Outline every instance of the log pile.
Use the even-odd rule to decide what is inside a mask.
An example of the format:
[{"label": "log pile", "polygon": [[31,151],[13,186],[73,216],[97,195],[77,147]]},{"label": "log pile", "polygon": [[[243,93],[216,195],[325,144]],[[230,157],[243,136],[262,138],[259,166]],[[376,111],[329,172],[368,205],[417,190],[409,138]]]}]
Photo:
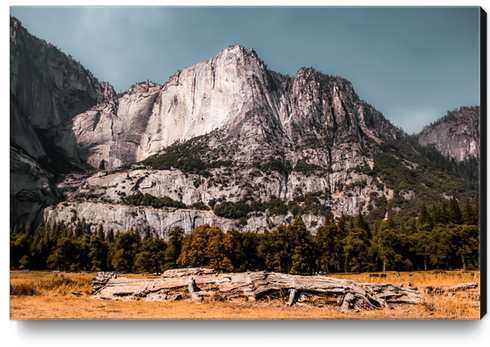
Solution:
[{"label": "log pile", "polygon": [[151,301],[180,300],[185,299],[199,301],[206,297],[221,300],[229,300],[245,298],[249,301],[256,301],[264,297],[287,298],[287,305],[290,306],[297,302],[321,303],[330,298],[335,299],[343,312],[353,309],[377,309],[387,307],[389,303],[419,304],[422,293],[447,292],[473,289],[477,287],[477,283],[469,283],[444,287],[428,286],[416,288],[408,288],[404,286],[387,283],[359,283],[349,280],[320,276],[301,276],[270,272],[225,273],[217,274],[211,269],[196,268],[169,270],[162,274],[160,278],[152,279],[131,279],[123,277],[118,277],[116,273],[99,273],[93,280],[95,298],[118,300],[135,300],[144,299]]}]

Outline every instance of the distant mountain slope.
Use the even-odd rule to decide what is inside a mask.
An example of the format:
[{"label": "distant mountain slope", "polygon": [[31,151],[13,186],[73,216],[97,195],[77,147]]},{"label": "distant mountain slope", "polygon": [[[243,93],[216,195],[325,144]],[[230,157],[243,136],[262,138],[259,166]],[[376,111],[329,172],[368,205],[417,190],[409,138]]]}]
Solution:
[{"label": "distant mountain slope", "polygon": [[480,110],[478,106],[476,107],[461,107],[459,110],[449,111],[447,115],[441,118],[432,124],[425,127],[418,135],[418,142],[423,146],[434,146],[439,152],[445,156],[451,157],[460,162],[473,158],[480,158]]}]

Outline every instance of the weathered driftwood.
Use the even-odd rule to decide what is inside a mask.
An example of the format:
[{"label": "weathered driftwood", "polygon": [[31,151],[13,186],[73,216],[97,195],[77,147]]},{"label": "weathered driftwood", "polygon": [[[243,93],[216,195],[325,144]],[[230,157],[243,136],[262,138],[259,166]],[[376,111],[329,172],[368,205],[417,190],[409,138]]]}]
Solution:
[{"label": "weathered driftwood", "polygon": [[[309,301],[314,304],[323,296],[335,296],[342,312],[355,308],[372,309],[387,307],[389,303],[397,303],[416,304],[420,303],[420,293],[427,292],[442,292],[471,289],[477,287],[477,283],[471,283],[445,287],[426,286],[422,288],[407,288],[389,283],[359,283],[349,280],[345,280],[321,276],[300,276],[269,272],[226,273],[218,274],[211,269],[194,268],[196,269],[178,269],[166,271],[159,279],[131,279],[120,277],[113,273],[99,273],[93,280],[95,294],[92,298],[113,299],[135,299],[144,298],[148,301],[177,300],[187,298],[198,301],[205,297],[219,297],[229,299],[244,297],[251,301],[255,301],[265,296],[279,294],[282,298],[290,294],[286,305],[291,306],[296,301]],[[307,297],[314,297],[311,301]]]}]

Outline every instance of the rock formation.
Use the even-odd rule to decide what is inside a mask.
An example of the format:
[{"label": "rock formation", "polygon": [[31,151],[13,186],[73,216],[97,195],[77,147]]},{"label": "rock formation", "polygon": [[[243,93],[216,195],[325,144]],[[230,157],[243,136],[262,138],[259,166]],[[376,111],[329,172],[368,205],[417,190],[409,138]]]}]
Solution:
[{"label": "rock formation", "polygon": [[[121,213],[134,213],[126,222],[88,212],[98,210],[93,203],[115,204],[124,203],[124,198],[137,192],[146,193],[159,198],[167,196],[188,205],[222,199],[231,202],[239,202],[247,196],[254,200],[267,201],[275,197],[287,202],[302,194],[322,192],[317,201],[329,207],[335,215],[356,213],[360,209],[366,211],[373,195],[393,198],[393,190],[379,184],[378,180],[356,169],[363,167],[370,170],[374,164],[374,154],[385,140],[398,142],[404,135],[371,106],[360,100],[349,82],[341,78],[326,76],[312,69],[301,68],[295,78],[269,71],[252,49],[247,50],[240,46],[230,46],[214,58],[176,73],[162,86],[149,82],[138,84],[122,95],[109,97],[89,110],[74,117],[72,128],[81,155],[91,166],[108,171],[105,177],[95,176],[87,181],[84,188],[95,190],[87,204],[80,200],[74,205],[61,205],[46,212],[45,217],[48,222],[65,218],[67,206],[78,211],[78,216],[95,225],[103,221],[110,226],[120,224],[120,228],[149,226],[164,238],[169,227],[179,220],[205,221],[228,230],[230,226],[243,230],[261,231],[293,219],[288,211],[279,218],[274,216],[263,218],[263,214],[250,215],[244,226],[219,217],[207,218],[213,212],[179,211],[156,212],[146,208],[137,218],[135,210],[119,206],[111,207]],[[169,155],[169,147],[182,145],[191,153],[178,160],[202,163],[207,170],[175,170],[170,166],[155,171],[143,166],[140,170],[119,170],[118,166],[129,165],[153,156]],[[304,216],[314,230],[323,223],[325,212],[319,215],[306,212]],[[348,196],[337,191],[342,185],[358,187]],[[179,222],[190,233],[195,223]],[[85,193],[81,187],[77,196],[82,199]]]},{"label": "rock formation", "polygon": [[463,107],[458,110],[454,110],[434,123],[424,128],[418,135],[418,140],[421,145],[426,146],[433,146],[445,156],[451,157],[460,162],[473,158],[479,159],[480,155],[480,111],[479,107]]},{"label": "rock formation", "polygon": [[[311,162],[323,166],[331,166],[335,169],[343,169],[367,162],[357,154],[371,142],[380,143],[385,136],[393,140],[403,135],[372,107],[359,99],[349,82],[343,79],[326,76],[311,69],[301,68],[294,79],[268,70],[252,49],[247,50],[240,46],[230,46],[214,58],[176,73],[162,86],[147,82],[133,86],[125,93],[117,98],[113,97],[85,112],[76,116],[73,122],[73,130],[78,146],[86,153],[84,157],[94,168],[103,165],[107,169],[140,161],[177,142],[182,142],[202,135],[211,134],[209,144],[213,147],[224,146],[232,138],[244,153],[243,161],[250,159],[250,153],[257,149],[275,151],[263,146],[272,147],[294,148],[284,154],[293,164],[308,155],[312,156]],[[319,151],[301,151],[302,146],[311,147],[312,142],[323,148]],[[350,153],[344,153],[348,144]],[[345,157],[352,159],[345,162]],[[212,131],[220,130],[219,134]]]},{"label": "rock formation", "polygon": [[[149,81],[134,85],[126,92],[117,95],[110,83],[100,82],[78,63],[51,45],[30,35],[15,18],[11,18],[11,189],[11,224],[41,216],[47,224],[62,220],[69,224],[84,218],[87,224],[122,231],[135,227],[142,232],[147,226],[164,239],[172,226],[182,226],[188,234],[198,224],[218,225],[225,231],[232,228],[261,232],[292,221],[299,211],[312,233],[322,224],[326,215],[366,213],[379,208],[378,214],[385,216],[390,211],[398,212],[403,204],[414,204],[420,195],[426,196],[427,185],[422,181],[409,184],[395,176],[401,172],[414,177],[422,172],[426,161],[410,144],[405,133],[393,125],[376,109],[359,98],[350,82],[340,77],[327,76],[311,68],[301,68],[295,77],[285,76],[269,70],[253,50],[231,45],[213,58],[175,73],[163,86]],[[210,208],[225,203],[247,210],[234,215],[216,213]],[[459,194],[455,183],[454,192],[445,190],[437,194],[442,198]],[[150,201],[171,203],[163,207],[152,207]],[[144,196],[147,203],[142,205],[139,198]]]},{"label": "rock formation", "polygon": [[[62,128],[67,122],[71,123],[72,117],[104,100],[103,89],[94,76],[79,63],[60,51],[54,46],[29,34],[17,19],[10,17],[10,121],[11,125],[10,132],[11,154],[10,176],[11,226],[19,221],[26,221],[39,214],[44,207],[60,200],[52,188],[55,181],[55,177],[61,167],[70,170],[76,165],[83,164],[78,155],[78,149],[74,141],[64,143],[62,148],[55,145],[59,136],[63,136]],[[31,198],[26,198],[26,193]]]}]

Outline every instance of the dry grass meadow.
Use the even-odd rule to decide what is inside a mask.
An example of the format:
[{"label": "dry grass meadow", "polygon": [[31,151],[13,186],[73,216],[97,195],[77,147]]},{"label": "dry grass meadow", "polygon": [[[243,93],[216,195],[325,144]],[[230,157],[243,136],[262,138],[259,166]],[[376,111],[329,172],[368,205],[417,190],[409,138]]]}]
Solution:
[{"label": "dry grass meadow", "polygon": [[[479,287],[474,292],[449,295],[425,295],[420,305],[391,305],[386,309],[344,313],[340,313],[340,307],[334,304],[321,307],[313,307],[298,303],[290,307],[285,306],[285,300],[272,300],[266,298],[255,303],[243,301],[214,301],[208,300],[198,303],[190,301],[161,302],[133,301],[113,301],[90,298],[92,287],[91,281],[95,274],[85,273],[56,273],[36,271],[27,272],[14,271],[10,272],[10,320],[149,320],[161,319],[230,320],[234,319],[251,320],[305,319],[366,320],[406,319],[410,320],[455,319],[467,320],[480,319],[480,309],[473,304],[479,301]],[[414,286],[425,285],[447,285],[471,282],[480,283],[479,272],[467,271],[430,271],[426,272],[391,272],[384,274],[369,274],[371,273],[334,275],[332,277],[354,280],[358,282],[398,283],[411,282]],[[144,277],[141,275],[128,275],[129,277]],[[81,293],[84,295],[75,295],[70,292]]]}]

